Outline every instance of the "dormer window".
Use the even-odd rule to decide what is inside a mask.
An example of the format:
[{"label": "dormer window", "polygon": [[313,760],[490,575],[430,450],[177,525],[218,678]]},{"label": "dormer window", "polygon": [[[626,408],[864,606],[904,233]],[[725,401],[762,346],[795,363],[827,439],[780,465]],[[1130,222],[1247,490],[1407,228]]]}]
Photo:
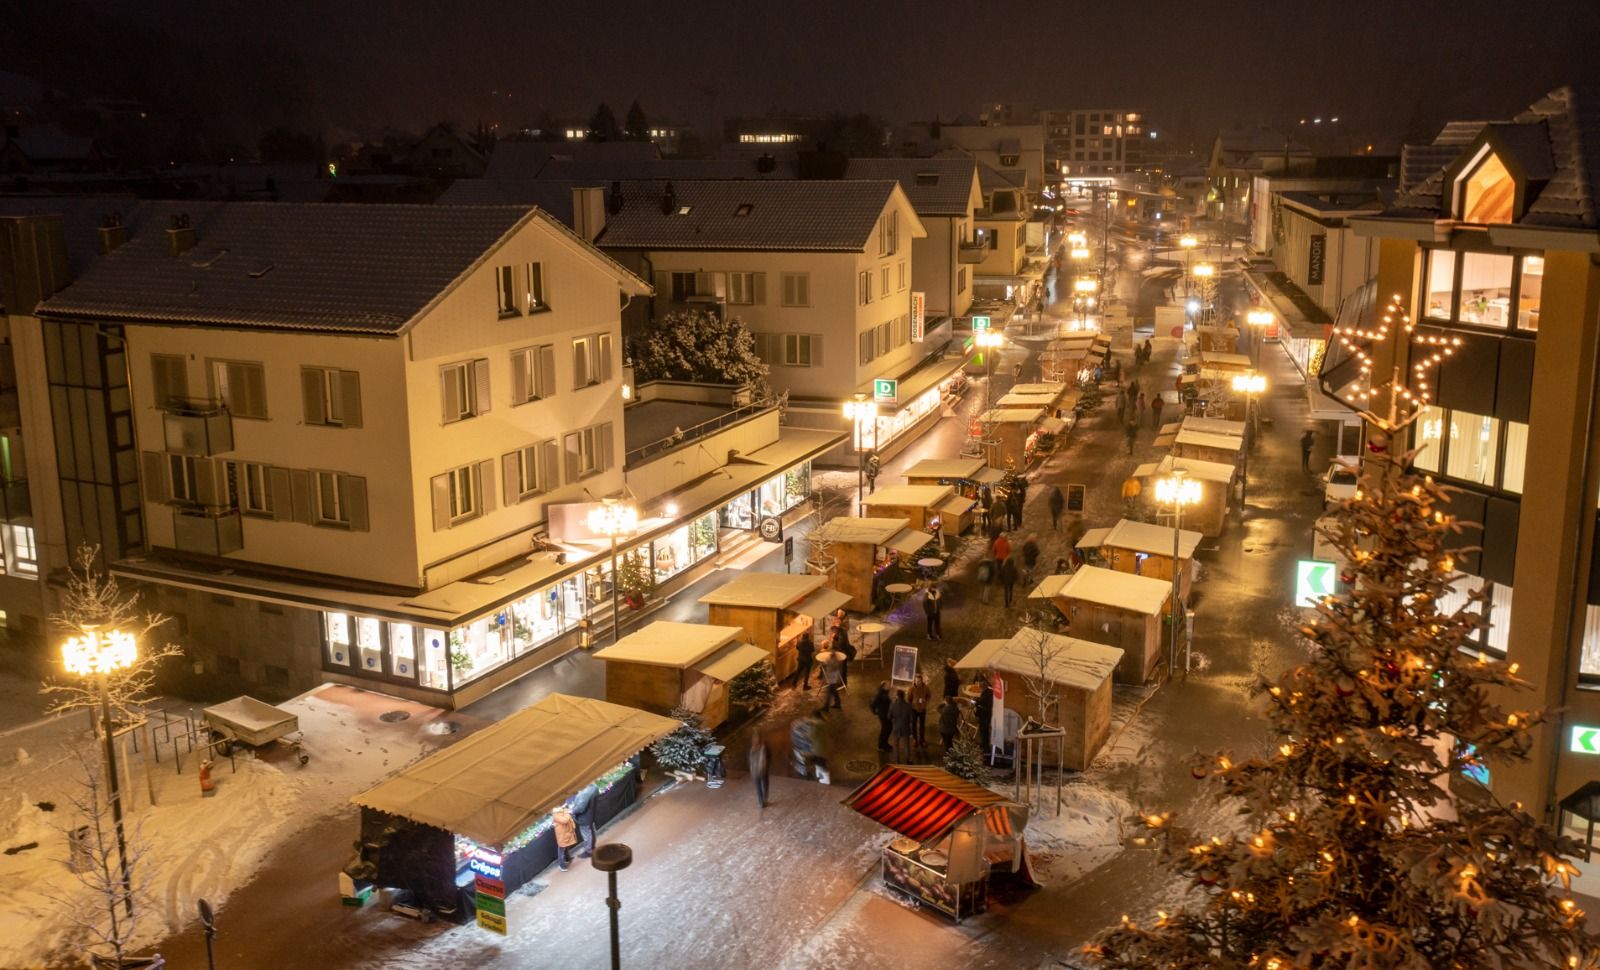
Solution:
[{"label": "dormer window", "polygon": [[690,214],[692,210],[692,205],[685,204],[677,207],[676,212],[677,216],[686,216]]},{"label": "dormer window", "polygon": [[915,182],[916,186],[929,187],[937,186],[939,182],[939,174],[935,172],[918,172],[915,177]]},{"label": "dormer window", "polygon": [[999,158],[1001,165],[1005,167],[1012,167],[1018,165],[1019,156],[1015,154],[1001,154]]},{"label": "dormer window", "polygon": [[1456,181],[1457,218],[1464,222],[1482,224],[1514,222],[1517,191],[1516,180],[1500,158],[1489,146],[1485,145],[1480,151],[1480,157],[1466,167]]}]

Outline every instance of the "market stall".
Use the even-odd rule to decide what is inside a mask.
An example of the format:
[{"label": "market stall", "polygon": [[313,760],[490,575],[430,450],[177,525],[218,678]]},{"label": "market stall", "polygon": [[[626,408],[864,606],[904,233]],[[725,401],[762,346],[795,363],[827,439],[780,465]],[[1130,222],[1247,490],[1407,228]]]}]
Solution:
[{"label": "market stall", "polygon": [[1198,356],[1199,367],[1202,372],[1209,371],[1226,372],[1230,374],[1241,374],[1254,370],[1254,364],[1249,356],[1236,353],[1231,346],[1226,350],[1201,350]]},{"label": "market stall", "polygon": [[1232,353],[1237,350],[1240,333],[1234,327],[1218,326],[1196,326],[1192,332],[1195,348],[1200,352],[1211,352]]},{"label": "market stall", "polygon": [[[1065,733],[1064,747],[1060,754],[1061,767],[1085,771],[1109,735],[1113,671],[1118,670],[1126,652],[1119,647],[1024,627],[1009,639],[983,639],[955,664],[957,669],[994,671],[1004,682],[1003,696],[1007,707],[1041,724],[1061,727]],[[1028,681],[1040,679],[1041,668],[1054,691],[1054,703],[1041,712]],[[1046,749],[1047,763],[1054,762],[1056,752]]]},{"label": "market stall", "polygon": [[994,404],[998,408],[1043,408],[1048,413],[1053,415],[1066,404],[1070,386],[1063,382],[1034,383],[1015,384]]},{"label": "market stall", "polygon": [[1173,456],[1235,465],[1239,463],[1243,446],[1243,438],[1182,428],[1174,437],[1171,446]]},{"label": "market stall", "polygon": [[727,583],[701,597],[698,601],[707,605],[709,622],[721,626],[741,628],[746,639],[771,655],[777,676],[781,679],[793,674],[798,664],[797,643],[808,630],[820,646],[824,633],[817,627],[822,619],[849,602],[849,596],[826,587],[828,578],[820,575],[757,572],[743,572]]},{"label": "market stall", "polygon": [[1050,601],[1067,621],[1071,636],[1121,649],[1122,655],[1115,674],[1119,682],[1142,685],[1154,671],[1161,654],[1171,588],[1170,579],[1159,580],[1094,566],[1085,566],[1070,574],[1046,577],[1029,596]]},{"label": "market stall", "polygon": [[663,621],[655,621],[594,654],[605,663],[606,701],[665,715],[679,706],[700,714],[704,728],[713,730],[727,720],[729,709],[727,681],[770,656],[765,649],[745,642],[746,632],[742,627]]},{"label": "market stall", "polygon": [[959,494],[969,498],[976,497],[980,488],[984,485],[994,486],[1004,478],[1000,471],[990,468],[982,458],[924,459],[909,467],[904,474],[909,485],[949,485],[954,487]]},{"label": "market stall", "polygon": [[[1115,570],[1170,582],[1173,575],[1174,530],[1168,527],[1122,519],[1114,527],[1088,530],[1077,544],[1091,564],[1104,566]],[[1199,532],[1183,529],[1178,536],[1177,560],[1180,598],[1187,601],[1192,583],[1194,553],[1202,537]]]},{"label": "market stall", "polygon": [[809,537],[813,553],[809,565],[825,559],[829,564],[827,568],[831,588],[850,597],[846,609],[864,613],[873,611],[882,586],[899,580],[900,571],[910,576],[909,569],[898,570],[901,558],[910,559],[933,539],[931,535],[911,528],[907,518],[874,518],[836,517],[814,530]]},{"label": "market stall", "polygon": [[[1232,464],[1206,461],[1190,458],[1178,458],[1168,455],[1159,461],[1140,465],[1133,471],[1133,477],[1144,482],[1143,494],[1155,502],[1154,481],[1171,476],[1175,469],[1182,469],[1190,480],[1200,483],[1200,497],[1197,504],[1186,507],[1183,514],[1183,525],[1192,527],[1208,537],[1219,536],[1226,525],[1237,470]],[[1164,511],[1157,502],[1154,507],[1158,513]]]},{"label": "market stall", "polygon": [[985,430],[985,438],[992,443],[986,446],[986,459],[990,467],[1003,470],[1009,466],[1021,469],[1026,463],[1028,444],[1047,415],[1043,408],[993,408],[983,413],[978,419]]},{"label": "market stall", "polygon": [[1028,819],[1028,807],[933,766],[888,765],[882,768],[847,797],[842,803],[901,835],[883,850],[884,884],[918,904],[931,907],[958,921],[987,909],[989,879],[994,874],[1011,873],[1027,885],[1036,885],[1029,865],[1023,831]]},{"label": "market stall", "polygon": [[[1174,432],[1185,430],[1242,438],[1245,433],[1245,421],[1188,415],[1183,417],[1177,424]],[[1162,430],[1173,426],[1167,424]]]},{"label": "market stall", "polygon": [[866,516],[882,518],[907,518],[911,527],[930,532],[934,531],[936,522],[945,535],[962,535],[974,522],[975,499],[958,495],[952,485],[885,485],[866,496],[862,504]]},{"label": "market stall", "polygon": [[461,924],[478,912],[481,925],[505,933],[504,899],[542,871],[557,857],[549,812],[592,785],[595,825],[602,825],[635,801],[639,790],[635,754],[680,726],[676,720],[593,699],[553,694],[399,771],[385,782],[351,798],[361,809],[360,858],[345,869],[348,875],[377,886],[405,890],[416,904]]}]

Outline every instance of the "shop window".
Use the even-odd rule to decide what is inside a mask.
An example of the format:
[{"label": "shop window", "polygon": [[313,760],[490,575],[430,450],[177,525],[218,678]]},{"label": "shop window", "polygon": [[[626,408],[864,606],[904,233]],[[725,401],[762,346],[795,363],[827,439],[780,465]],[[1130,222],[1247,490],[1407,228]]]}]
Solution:
[{"label": "shop window", "polygon": [[352,642],[349,614],[330,612],[324,614],[325,620],[328,663],[342,667],[350,667],[352,660]]},{"label": "shop window", "polygon": [[1506,491],[1520,494],[1523,490],[1528,430],[1528,425],[1519,422],[1510,421],[1506,423],[1506,436],[1502,463],[1501,488]]},{"label": "shop window", "polygon": [[1420,470],[1436,473],[1440,472],[1445,420],[1445,409],[1431,405],[1423,408],[1415,424],[1415,446],[1418,450],[1413,464]]},{"label": "shop window", "polygon": [[408,624],[388,624],[389,640],[389,670],[396,676],[412,679],[416,677],[416,659],[415,628]]},{"label": "shop window", "polygon": [[1544,269],[1544,258],[1537,256],[1526,256],[1521,261],[1518,295],[1517,328],[1526,331],[1538,331]]},{"label": "shop window", "polygon": [[5,529],[5,571],[12,574],[26,576],[37,576],[39,571],[38,557],[35,532],[32,526],[7,525]]},{"label": "shop window", "polygon": [[382,672],[383,637],[380,620],[368,617],[355,617],[353,622],[356,638],[355,651],[362,669],[369,672]]},{"label": "shop window", "polygon": [[449,652],[447,648],[448,640],[447,634],[443,630],[427,628],[423,630],[423,656],[420,663],[419,682],[422,686],[442,690],[448,689],[448,672]]},{"label": "shop window", "polygon": [[1585,615],[1584,634],[1581,648],[1580,667],[1580,677],[1600,686],[1600,606],[1588,604]]},{"label": "shop window", "polygon": [[1463,322],[1502,328],[1508,327],[1511,314],[1510,303],[1515,260],[1510,255],[1469,252],[1462,255],[1458,319]]},{"label": "shop window", "polygon": [[1489,601],[1486,605],[1486,618],[1488,626],[1482,633],[1482,643],[1487,653],[1503,659],[1507,654],[1512,613],[1513,587],[1498,583],[1489,583]]},{"label": "shop window", "polygon": [[1456,253],[1449,250],[1432,250],[1428,252],[1424,300],[1424,314],[1427,318],[1449,320],[1452,315],[1455,274]]},{"label": "shop window", "polygon": [[1494,484],[1495,462],[1500,422],[1493,418],[1467,412],[1451,411],[1448,418],[1449,442],[1446,457],[1445,474],[1453,478],[1490,486]]}]

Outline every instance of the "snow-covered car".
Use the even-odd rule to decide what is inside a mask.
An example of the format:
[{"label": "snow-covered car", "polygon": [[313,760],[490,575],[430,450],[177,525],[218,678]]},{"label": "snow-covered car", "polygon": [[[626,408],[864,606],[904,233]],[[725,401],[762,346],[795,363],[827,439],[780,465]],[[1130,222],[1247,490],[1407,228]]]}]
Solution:
[{"label": "snow-covered car", "polygon": [[1325,487],[1324,498],[1324,507],[1355,497],[1360,470],[1358,460],[1350,456],[1339,456],[1334,458],[1323,478]]}]

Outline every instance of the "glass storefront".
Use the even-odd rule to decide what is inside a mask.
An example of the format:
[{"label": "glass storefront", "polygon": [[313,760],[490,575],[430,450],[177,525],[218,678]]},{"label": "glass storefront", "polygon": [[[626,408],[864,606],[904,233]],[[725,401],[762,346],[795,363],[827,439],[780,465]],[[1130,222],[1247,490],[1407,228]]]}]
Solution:
[{"label": "glass storefront", "polygon": [[919,420],[940,406],[946,388],[954,378],[953,375],[936,384],[890,414],[880,414],[877,419],[877,446],[881,447],[909,429]]},{"label": "glass storefront", "polygon": [[690,523],[652,541],[651,545],[655,581],[662,582],[717,552],[717,516],[713,511]]},{"label": "glass storefront", "polygon": [[[759,518],[781,515],[805,502],[812,490],[812,462],[805,461],[761,483],[751,492],[743,493],[723,506],[716,515],[721,528],[736,529],[755,529],[759,523]],[[760,511],[759,517],[753,513],[758,507]]]}]

